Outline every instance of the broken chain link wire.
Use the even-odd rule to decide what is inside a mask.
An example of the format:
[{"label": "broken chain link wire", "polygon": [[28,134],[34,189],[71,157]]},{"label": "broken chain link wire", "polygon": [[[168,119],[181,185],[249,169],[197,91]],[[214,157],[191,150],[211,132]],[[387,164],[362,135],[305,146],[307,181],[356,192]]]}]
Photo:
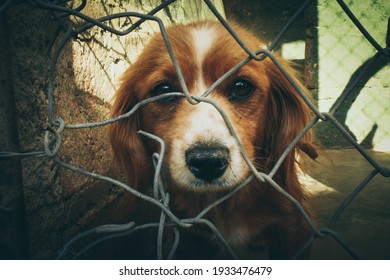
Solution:
[{"label": "broken chain link wire", "polygon": [[[192,96],[189,92],[166,33],[164,24],[154,14],[170,5],[176,0],[165,1],[147,14],[131,12],[125,12],[109,15],[96,19],[89,17],[81,12],[88,0],[83,0],[77,8],[67,8],[62,1],[54,1],[28,0],[29,4],[36,8],[49,10],[58,23],[58,27],[47,49],[53,48],[55,41],[59,42],[52,56],[49,67],[49,82],[47,91],[48,101],[48,126],[45,132],[43,151],[36,151],[21,153],[17,153],[10,151],[0,151],[0,160],[28,157],[50,157],[59,167],[118,186],[130,193],[160,208],[161,213],[159,222],[140,225],[130,222],[125,224],[109,225],[102,225],[77,235],[67,242],[60,252],[57,258],[77,258],[93,247],[103,241],[150,228],[157,228],[157,258],[162,259],[164,254],[162,246],[164,229],[172,226],[174,233],[174,241],[167,258],[173,257],[180,242],[180,234],[177,227],[190,227],[196,224],[204,224],[209,228],[232,258],[238,258],[213,223],[203,218],[208,211],[232,196],[254,179],[266,182],[297,207],[312,230],[313,234],[302,248],[295,254],[296,258],[319,237],[332,236],[353,259],[359,257],[338,234],[331,229],[343,212],[362,189],[378,174],[389,178],[390,169],[382,166],[369,155],[353,138],[334,116],[353,88],[345,92],[343,98],[338,99],[329,112],[320,112],[287,72],[271,52],[296,20],[313,1],[309,0],[305,1],[274,39],[267,49],[255,50],[250,50],[229,25],[209,0],[203,0],[211,11],[233,37],[246,52],[248,57],[233,67],[223,75],[208,89],[200,96]],[[103,126],[128,118],[146,104],[157,101],[168,96],[183,96],[192,104],[203,102],[209,103],[219,112],[231,134],[235,138],[241,153],[252,173],[244,182],[203,209],[196,217],[180,219],[174,215],[169,208],[169,195],[164,188],[163,169],[162,163],[165,152],[165,142],[156,136],[143,131],[138,132],[160,143],[160,153],[152,155],[155,167],[153,190],[153,197],[146,195],[119,181],[109,177],[93,173],[69,164],[59,159],[58,154],[61,147],[61,134],[66,129],[82,129]],[[180,83],[183,93],[170,93],[146,99],[138,103],[126,113],[118,117],[98,122],[71,124],[66,123],[63,119],[55,117],[54,81],[56,74],[56,65],[63,48],[68,41],[91,28],[96,26],[120,36],[124,36],[132,32],[145,21],[155,21],[158,25]],[[259,172],[251,162],[242,146],[228,117],[219,105],[207,97],[217,86],[251,60],[262,60],[269,57],[296,90],[315,115],[311,122],[301,131],[283,153],[269,174]],[[299,141],[319,120],[332,122],[335,126],[375,169],[356,187],[335,212],[327,227],[319,229],[297,201],[272,179],[285,158],[295,147]],[[383,48],[375,41],[353,14],[342,0],[336,0],[357,27],[378,52],[375,57],[385,56],[389,59],[389,49]],[[88,236],[97,234],[107,234],[88,245],[72,256],[68,256],[70,249],[74,243]],[[139,20],[125,30],[119,30],[103,23],[111,19],[133,17]],[[73,27],[69,19],[70,15],[84,20],[85,24],[77,29]],[[13,0],[6,0],[0,7],[0,14],[13,4]],[[355,83],[359,81],[373,64],[371,64],[356,78]]]}]

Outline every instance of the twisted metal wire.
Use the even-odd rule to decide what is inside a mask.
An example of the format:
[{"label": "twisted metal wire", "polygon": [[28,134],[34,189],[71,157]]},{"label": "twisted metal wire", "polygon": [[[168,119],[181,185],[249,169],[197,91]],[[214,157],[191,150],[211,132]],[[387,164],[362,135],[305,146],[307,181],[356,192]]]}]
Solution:
[{"label": "twisted metal wire", "polygon": [[[237,258],[235,253],[224,239],[214,224],[203,218],[207,212],[230,197],[243,188],[252,180],[257,180],[268,183],[283,196],[291,201],[300,212],[312,230],[313,234],[296,254],[295,259],[312,243],[318,238],[329,236],[335,239],[346,252],[353,258],[360,258],[339,235],[331,229],[348,206],[358,194],[373,178],[379,174],[387,178],[390,176],[390,169],[381,165],[364,150],[334,116],[353,88],[353,84],[332,107],[329,112],[320,112],[291,77],[271,52],[283,36],[295,21],[313,1],[307,0],[296,12],[277,35],[267,49],[255,50],[250,50],[225,20],[209,0],[203,0],[212,12],[248,55],[247,57],[224,74],[208,89],[200,96],[192,96],[187,87],[166,33],[164,24],[154,14],[170,5],[176,0],[165,1],[147,14],[131,12],[126,12],[109,15],[96,19],[89,17],[81,12],[86,5],[87,0],[83,0],[77,8],[69,8],[56,1],[28,0],[29,4],[35,8],[50,10],[54,18],[58,23],[58,27],[48,47],[50,50],[56,41],[59,42],[52,56],[49,67],[48,102],[48,126],[46,130],[42,150],[18,153],[7,151],[0,151],[0,160],[7,160],[25,157],[47,157],[62,168],[118,186],[130,193],[160,208],[161,212],[159,222],[137,225],[133,222],[123,224],[103,225],[76,235],[64,245],[57,258],[78,258],[90,249],[103,241],[150,228],[157,228],[157,258],[162,259],[164,254],[162,246],[165,227],[172,227],[174,232],[174,241],[167,258],[172,258],[180,244],[180,238],[179,227],[187,228],[197,224],[204,224],[212,231],[217,239],[233,259]],[[209,205],[193,218],[180,219],[171,212],[169,205],[170,195],[165,191],[162,175],[162,164],[165,153],[165,144],[163,140],[147,132],[139,131],[139,133],[159,143],[161,149],[159,154],[154,154],[153,159],[155,167],[153,190],[153,196],[149,196],[137,191],[130,186],[115,179],[88,171],[69,164],[61,160],[58,156],[61,145],[61,135],[65,129],[83,129],[104,126],[130,117],[143,106],[167,97],[168,96],[183,96],[192,104],[203,102],[209,103],[219,112],[231,134],[235,139],[242,155],[252,173],[244,182]],[[119,36],[124,36],[132,32],[145,21],[155,21],[158,25],[177,74],[183,92],[170,93],[146,99],[138,103],[126,113],[118,117],[97,122],[70,124],[55,114],[54,82],[56,74],[56,65],[63,48],[68,41],[91,28],[96,26]],[[267,174],[258,171],[248,157],[240,142],[228,117],[219,105],[207,97],[217,86],[251,60],[261,60],[269,57],[296,90],[314,114],[313,119],[296,137],[285,150],[271,171]],[[318,228],[314,222],[296,200],[274,181],[273,177],[285,158],[295,147],[299,141],[319,120],[330,121],[371,165],[373,169],[367,176],[351,193],[339,207],[325,228]],[[374,58],[383,56],[390,58],[390,49],[381,47],[366,30],[342,0],[336,0],[352,21],[377,51]],[[110,20],[124,17],[137,17],[138,21],[125,30],[119,30],[103,23]],[[87,236],[105,234],[70,257],[69,252],[73,244]],[[85,24],[77,29],[73,28],[69,19],[70,15],[84,20]],[[13,0],[7,0],[0,7],[0,14],[13,4]],[[364,69],[356,79],[354,84],[358,83],[374,62]]]}]

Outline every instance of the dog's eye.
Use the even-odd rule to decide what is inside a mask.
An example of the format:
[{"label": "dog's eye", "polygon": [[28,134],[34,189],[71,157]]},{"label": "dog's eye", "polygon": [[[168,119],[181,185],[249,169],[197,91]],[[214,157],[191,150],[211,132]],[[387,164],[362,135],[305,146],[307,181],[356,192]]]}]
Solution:
[{"label": "dog's eye", "polygon": [[253,93],[255,88],[252,83],[244,79],[237,79],[231,86],[229,90],[229,99],[234,100],[243,100],[250,97]]},{"label": "dog's eye", "polygon": [[[171,84],[167,82],[165,82],[158,84],[151,92],[151,96],[154,97],[164,94],[175,92],[177,92],[177,91]],[[177,101],[179,97],[177,96],[168,96],[164,98],[159,100],[158,102],[162,104],[164,104],[173,103]]]}]

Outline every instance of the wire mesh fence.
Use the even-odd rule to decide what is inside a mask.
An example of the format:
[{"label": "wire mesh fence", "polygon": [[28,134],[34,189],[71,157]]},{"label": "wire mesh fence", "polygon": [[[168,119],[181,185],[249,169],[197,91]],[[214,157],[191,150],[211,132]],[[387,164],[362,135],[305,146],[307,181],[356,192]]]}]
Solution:
[{"label": "wire mesh fence", "polygon": [[[321,112],[278,61],[272,51],[297,18],[301,16],[305,10],[314,1],[306,1],[296,12],[266,49],[252,50],[243,42],[209,0],[203,0],[210,10],[247,54],[247,58],[243,60],[222,76],[200,97],[192,96],[187,87],[169,41],[163,21],[155,14],[176,1],[164,1],[147,14],[128,12],[117,13],[98,18],[91,18],[82,12],[88,1],[83,0],[78,7],[70,7],[65,1],[48,1],[28,0],[28,4],[35,9],[49,10],[53,18],[59,25],[47,49],[55,48],[50,60],[47,90],[47,127],[43,136],[44,142],[40,150],[27,152],[1,151],[0,161],[34,157],[45,157],[50,159],[55,165],[73,172],[117,186],[149,203],[154,205],[160,209],[160,219],[155,222],[137,225],[133,220],[126,224],[105,224],[76,235],[63,246],[57,258],[78,258],[98,244],[107,240],[151,228],[157,229],[156,241],[157,245],[156,257],[160,259],[165,258],[173,258],[180,243],[180,234],[177,228],[187,228],[199,223],[209,228],[219,242],[232,258],[237,258],[236,254],[220,233],[215,225],[205,218],[206,213],[232,196],[253,180],[257,180],[268,183],[283,196],[290,200],[301,213],[312,231],[312,236],[294,257],[299,257],[301,253],[317,239],[331,236],[352,258],[359,258],[352,247],[332,228],[348,206],[363,189],[377,176],[389,177],[390,169],[378,163],[356,140],[335,116],[340,108],[352,93],[356,84],[364,79],[376,60],[381,57],[390,58],[389,46],[383,47],[375,41],[343,1],[336,1],[377,52],[369,63],[351,80],[350,84],[340,95],[328,112]],[[266,57],[270,58],[297,91],[312,111],[314,116],[312,120],[290,144],[269,173],[258,172],[241,145],[240,151],[252,173],[244,182],[208,206],[195,217],[179,218],[172,212],[169,206],[170,197],[161,178],[162,162],[166,145],[163,140],[146,132],[139,131],[146,137],[158,142],[162,152],[153,156],[155,169],[153,190],[152,195],[147,195],[118,180],[77,167],[63,160],[59,154],[62,146],[62,136],[65,130],[81,130],[106,126],[130,117],[147,104],[154,102],[169,95],[183,96],[190,102],[202,102],[211,104],[221,115],[234,138],[240,143],[228,117],[220,106],[207,96],[233,73],[252,60],[261,60]],[[143,100],[126,113],[116,118],[96,122],[78,123],[71,123],[57,115],[55,108],[57,103],[55,83],[57,62],[66,43],[91,29],[96,27],[119,36],[125,36],[132,32],[136,32],[138,27],[145,21],[152,21],[158,24],[160,30],[177,74],[183,92],[154,97]],[[296,200],[280,186],[275,181],[273,177],[283,161],[307,132],[321,122],[328,122],[335,129],[360,153],[371,166],[372,170],[335,211],[333,216],[324,228],[319,228]],[[118,29],[109,24],[111,20],[130,17],[139,19],[126,29]],[[164,232],[167,227],[174,229],[174,241],[166,254],[163,247]],[[82,248],[74,252],[73,245],[91,235],[100,236]],[[0,15],[16,2],[8,0],[0,4]],[[84,20],[85,24],[78,26],[71,23],[70,16]]]}]

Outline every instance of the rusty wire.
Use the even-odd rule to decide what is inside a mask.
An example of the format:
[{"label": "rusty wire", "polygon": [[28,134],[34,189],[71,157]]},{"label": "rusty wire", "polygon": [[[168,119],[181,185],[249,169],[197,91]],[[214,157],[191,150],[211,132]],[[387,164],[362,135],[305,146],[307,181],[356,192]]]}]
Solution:
[{"label": "rusty wire", "polygon": [[[35,8],[49,10],[58,24],[57,30],[48,48],[53,48],[55,41],[59,41],[49,64],[48,105],[47,113],[48,121],[42,150],[22,153],[17,153],[10,151],[0,151],[0,160],[7,160],[24,157],[48,157],[56,164],[61,167],[77,173],[113,184],[150,203],[155,205],[161,209],[160,221],[153,223],[137,225],[133,222],[121,225],[103,225],[79,234],[74,237],[66,243],[57,258],[77,258],[102,241],[120,236],[127,235],[148,228],[157,228],[157,258],[163,258],[162,241],[165,227],[173,227],[175,239],[168,255],[168,259],[173,257],[180,241],[180,234],[177,227],[190,227],[195,224],[203,224],[210,228],[219,242],[234,259],[236,255],[214,225],[203,217],[211,209],[224,201],[246,186],[251,180],[258,180],[269,183],[273,187],[283,196],[290,200],[299,210],[312,230],[313,234],[295,257],[299,257],[300,253],[318,238],[329,236],[333,237],[352,258],[358,258],[357,254],[349,246],[338,234],[331,229],[343,212],[357,195],[373,178],[379,174],[385,177],[390,177],[390,169],[382,166],[369,155],[353,138],[333,115],[345,100],[353,87],[341,98],[334,104],[329,112],[320,112],[290,76],[271,52],[277,43],[289,29],[294,22],[313,1],[309,0],[302,5],[279,33],[267,49],[255,50],[250,50],[218,12],[210,1],[203,0],[217,18],[246,52],[249,56],[239,63],[222,76],[201,96],[192,96],[189,92],[165,31],[165,27],[161,20],[153,15],[176,0],[165,1],[147,14],[131,12],[118,13],[95,19],[86,15],[81,12],[88,0],[84,0],[77,8],[70,8],[63,5],[58,1],[29,0],[28,3]],[[183,96],[192,104],[203,102],[211,104],[221,115],[232,136],[236,139],[241,153],[252,173],[243,183],[202,210],[196,217],[180,219],[169,209],[169,194],[165,190],[161,175],[162,161],[164,156],[165,144],[163,140],[154,135],[142,131],[138,132],[159,143],[161,148],[160,154],[153,154],[155,169],[153,191],[153,196],[149,196],[137,191],[123,182],[73,166],[61,160],[58,155],[61,145],[61,135],[65,129],[82,129],[103,126],[128,118],[146,104],[157,101],[168,96]],[[153,21],[157,22],[178,77],[183,92],[170,93],[146,99],[138,103],[128,112],[115,118],[93,123],[70,124],[55,114],[54,82],[56,74],[56,65],[63,48],[68,41],[91,28],[96,26],[119,36],[124,36],[135,30],[143,21]],[[207,97],[218,85],[251,60],[261,60],[268,56],[297,91],[315,115],[311,121],[285,150],[271,171],[267,174],[258,171],[249,159],[238,138],[228,117],[219,105]],[[294,148],[299,141],[319,120],[332,122],[351,144],[371,165],[373,169],[361,183],[356,187],[335,212],[333,217],[325,228],[319,228],[309,216],[298,202],[273,180],[274,175],[284,159]],[[389,49],[383,48],[374,40],[342,0],[337,0],[341,7],[371,44],[377,49],[376,57],[384,56],[389,58],[390,53]],[[126,30],[118,30],[104,23],[109,20],[124,17],[135,17],[139,20]],[[88,236],[102,233],[106,234],[72,255],[68,252],[74,243]],[[69,19],[70,15],[84,20],[85,24],[77,29],[73,28]],[[0,7],[0,14],[13,4],[13,0],[6,0]],[[356,78],[355,84],[359,81],[371,65]]]}]

